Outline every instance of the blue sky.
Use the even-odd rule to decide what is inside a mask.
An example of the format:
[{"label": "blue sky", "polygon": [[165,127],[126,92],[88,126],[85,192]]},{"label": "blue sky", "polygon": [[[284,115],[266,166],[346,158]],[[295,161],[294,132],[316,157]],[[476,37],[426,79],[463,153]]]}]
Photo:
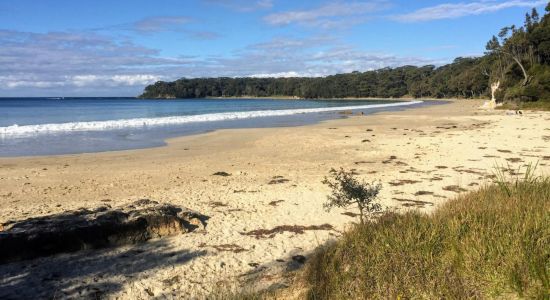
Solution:
[{"label": "blue sky", "polygon": [[405,65],[445,64],[460,56],[476,56],[483,54],[485,42],[502,27],[523,22],[525,13],[535,6],[542,15],[548,0],[511,0],[443,1],[427,0],[418,1],[392,0],[345,1],[235,0],[93,0],[0,0],[0,97],[19,96],[134,96],[140,93],[145,85],[160,80],[173,80],[181,77],[256,76],[317,76]]}]

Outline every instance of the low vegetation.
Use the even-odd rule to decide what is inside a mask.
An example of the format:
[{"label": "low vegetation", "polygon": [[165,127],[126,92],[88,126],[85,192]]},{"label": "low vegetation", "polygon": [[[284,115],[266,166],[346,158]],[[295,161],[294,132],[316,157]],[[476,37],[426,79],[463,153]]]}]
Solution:
[{"label": "low vegetation", "polygon": [[535,178],[530,175],[524,178],[485,187],[444,204],[431,215],[414,212],[402,214],[386,213],[376,222],[370,222],[357,226],[333,244],[320,248],[308,262],[304,276],[307,288],[307,297],[312,299],[401,298],[449,299],[511,297],[520,297],[546,299],[550,296],[550,179]]},{"label": "low vegetation", "polygon": [[346,208],[353,205],[356,205],[359,213],[360,221],[363,224],[366,218],[377,212],[381,211],[382,207],[377,201],[378,195],[382,187],[381,183],[368,183],[358,180],[352,171],[347,171],[343,169],[337,170],[331,169],[332,178],[326,178],[322,181],[331,189],[331,194],[327,198],[328,201],[323,205],[329,212],[333,207]]},{"label": "low vegetation", "polygon": [[507,102],[503,104],[505,105],[499,107],[499,109],[508,110],[525,110],[546,111],[550,111],[550,101],[544,101],[526,102],[522,102],[515,101],[511,102]]}]

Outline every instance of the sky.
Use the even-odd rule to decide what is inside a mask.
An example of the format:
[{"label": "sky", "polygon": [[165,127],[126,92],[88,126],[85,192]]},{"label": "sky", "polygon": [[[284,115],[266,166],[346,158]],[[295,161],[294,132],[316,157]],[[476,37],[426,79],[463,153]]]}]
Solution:
[{"label": "sky", "polygon": [[475,1],[427,0],[377,0],[359,1],[322,0],[316,1],[273,0],[5,0],[0,0],[0,97],[105,96],[137,96],[146,85],[160,80],[169,81],[184,77],[275,77],[318,76],[406,65],[443,65],[458,57],[483,55],[486,42],[504,26],[522,25],[525,14],[535,6],[542,15],[548,0],[479,0]]}]

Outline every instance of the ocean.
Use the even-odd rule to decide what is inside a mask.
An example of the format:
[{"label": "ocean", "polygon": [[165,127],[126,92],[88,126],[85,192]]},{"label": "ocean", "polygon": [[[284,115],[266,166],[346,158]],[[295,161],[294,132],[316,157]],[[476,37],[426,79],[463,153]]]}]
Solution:
[{"label": "ocean", "polygon": [[346,117],[338,112],[344,110],[360,111],[366,114],[390,110],[399,110],[428,104],[422,101],[406,102],[379,100],[290,100],[268,99],[194,99],[172,100],[153,100],[129,98],[0,98],[0,157],[51,155],[97,152],[145,148],[165,145],[165,139],[229,128],[256,128],[307,125],[325,120]]}]

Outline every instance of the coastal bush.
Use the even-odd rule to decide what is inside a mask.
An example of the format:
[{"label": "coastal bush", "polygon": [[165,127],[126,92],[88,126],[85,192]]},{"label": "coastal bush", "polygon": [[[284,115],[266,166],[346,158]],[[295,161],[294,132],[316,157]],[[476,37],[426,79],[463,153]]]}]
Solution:
[{"label": "coastal bush", "polygon": [[510,181],[502,175],[498,184],[483,187],[478,191],[465,194],[441,206],[431,216],[414,211],[403,214],[385,213],[375,222],[368,222],[358,225],[336,242],[321,248],[310,258],[303,276],[307,289],[307,297],[313,299],[376,299],[423,298],[427,299],[504,298],[529,298],[548,299],[550,295],[550,179],[528,175],[528,180],[517,179]]},{"label": "coastal bush", "polygon": [[506,102],[525,102],[546,101],[550,101],[550,67],[548,66],[537,65],[532,68],[530,72],[532,74],[529,85],[523,86],[521,84],[517,84],[512,81],[504,81],[503,84],[506,88],[502,90],[503,94],[496,95],[498,96]]},{"label": "coastal bush", "polygon": [[361,225],[363,224],[366,217],[381,210],[381,205],[376,202],[379,193],[382,187],[380,183],[367,183],[363,181],[359,181],[354,175],[353,171],[346,171],[343,169],[338,170],[332,169],[331,173],[333,177],[332,179],[325,177],[323,183],[329,186],[332,190],[331,194],[327,197],[327,201],[323,206],[329,211],[335,207],[348,207],[355,204],[358,208]]}]

